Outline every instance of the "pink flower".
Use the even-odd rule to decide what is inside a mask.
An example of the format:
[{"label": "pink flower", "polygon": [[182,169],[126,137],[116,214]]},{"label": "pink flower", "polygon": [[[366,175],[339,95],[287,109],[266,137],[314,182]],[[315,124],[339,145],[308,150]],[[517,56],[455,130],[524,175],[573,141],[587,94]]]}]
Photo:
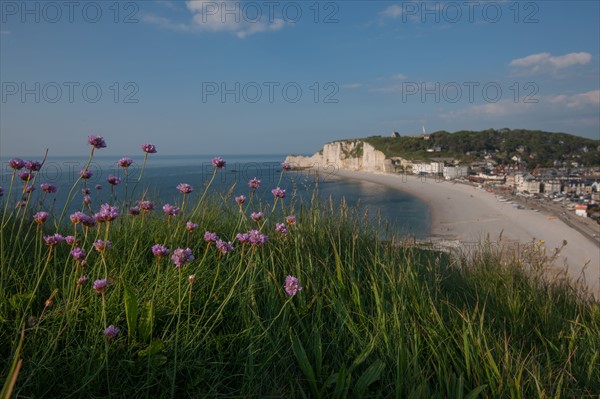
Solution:
[{"label": "pink flower", "polygon": [[82,221],[87,215],[79,211],[76,212],[70,215],[70,219],[73,224],[78,224],[82,222]]},{"label": "pink flower", "polygon": [[107,182],[112,185],[115,186],[121,183],[121,179],[115,176],[111,175],[107,177]]},{"label": "pink flower", "polygon": [[169,216],[173,216],[177,215],[180,211],[180,208],[173,206],[169,204],[165,204],[162,208],[165,214]]},{"label": "pink flower", "polygon": [[93,173],[88,169],[82,169],[80,172],[80,177],[83,179],[88,179],[92,177],[93,175]]},{"label": "pink flower", "polygon": [[87,275],[82,275],[77,281],[77,286],[80,286],[84,284],[89,280]]},{"label": "pink flower", "polygon": [[65,239],[66,243],[70,246],[72,246],[79,243],[80,241],[79,239],[75,239],[75,237],[70,235],[68,236],[66,236]]},{"label": "pink flower", "polygon": [[255,212],[251,214],[251,218],[256,222],[258,222],[263,218],[264,214],[261,212]]},{"label": "pink flower", "polygon": [[104,335],[110,340],[114,339],[119,334],[120,330],[116,327],[112,325],[109,325],[104,331]]},{"label": "pink flower", "polygon": [[154,144],[148,143],[146,143],[141,146],[142,150],[148,154],[156,153],[156,147]]},{"label": "pink flower", "polygon": [[264,235],[261,231],[257,230],[252,230],[248,232],[248,241],[252,244],[257,246],[261,246],[265,244],[268,240],[268,236]]},{"label": "pink flower", "polygon": [[211,160],[212,165],[216,168],[219,169],[220,169],[225,167],[226,163],[223,159],[219,157],[216,157]]},{"label": "pink flower", "polygon": [[191,249],[187,248],[185,249],[179,248],[174,251],[174,252],[171,258],[172,262],[174,263],[176,268],[179,268],[183,265],[194,260]]},{"label": "pink flower", "polygon": [[109,241],[98,240],[93,243],[94,248],[99,252],[103,252],[111,247],[111,242]]},{"label": "pink flower", "polygon": [[244,195],[240,195],[240,196],[235,197],[235,201],[240,205],[244,204],[246,200],[246,197]]},{"label": "pink flower", "polygon": [[286,197],[286,190],[278,187],[277,188],[272,190],[272,194],[277,198],[281,198],[282,199]]},{"label": "pink flower", "polygon": [[88,144],[92,145],[93,147],[97,149],[104,148],[106,147],[105,139],[101,136],[91,135],[89,136],[88,137]]},{"label": "pink flower", "polygon": [[292,169],[290,165],[288,163],[284,162],[283,163],[282,161],[281,166],[283,170],[288,171]]},{"label": "pink flower", "polygon": [[198,227],[198,224],[196,224],[190,221],[189,220],[186,224],[186,230],[191,233],[191,232],[195,231]]},{"label": "pink flower", "polygon": [[24,165],[27,169],[33,172],[34,171],[38,171],[41,169],[42,165],[40,162],[36,161],[32,161],[28,160],[30,161],[26,161]]},{"label": "pink flower", "polygon": [[285,219],[287,224],[290,225],[295,225],[296,223],[296,217],[292,215],[285,217]]},{"label": "pink flower", "polygon": [[27,182],[28,181],[32,180],[35,176],[35,174],[29,172],[23,171],[24,172],[20,172],[18,175],[20,179]]},{"label": "pink flower", "polygon": [[130,158],[121,158],[118,162],[118,166],[124,168],[128,168],[133,162],[134,161]]},{"label": "pink flower", "polygon": [[176,187],[180,192],[184,194],[188,194],[192,192],[193,191],[193,187],[190,185],[186,183],[181,183],[176,186]]},{"label": "pink flower", "polygon": [[215,242],[220,239],[219,238],[218,235],[214,232],[212,232],[206,231],[204,235],[204,240],[207,242]]},{"label": "pink flower", "polygon": [[19,170],[23,168],[25,164],[23,160],[19,158],[13,158],[8,161],[9,166],[14,170]]},{"label": "pink flower", "polygon": [[99,280],[95,280],[93,284],[93,288],[98,294],[102,294],[106,292],[107,286],[107,280],[105,279],[97,279]]},{"label": "pink flower", "polygon": [[231,242],[225,242],[221,240],[217,240],[216,242],[216,246],[219,251],[223,254],[226,254],[233,251],[235,249],[234,248]]},{"label": "pink flower", "polygon": [[288,230],[284,223],[276,223],[276,232],[282,234],[287,234],[288,232]]},{"label": "pink flower", "polygon": [[151,211],[154,210],[154,204],[150,201],[146,200],[142,200],[137,202],[138,206],[138,207],[145,212]]},{"label": "pink flower", "polygon": [[109,222],[115,220],[118,216],[119,212],[117,207],[113,207],[108,204],[102,204],[99,212],[95,214],[95,217],[98,222]]},{"label": "pink flower", "polygon": [[64,241],[64,237],[58,233],[53,234],[55,235],[44,236],[44,240],[46,244],[47,245],[51,247],[55,246],[59,244]]},{"label": "pink flower", "polygon": [[154,256],[158,258],[162,258],[168,256],[170,252],[170,250],[164,246],[159,244],[156,244],[152,246],[152,252]]},{"label": "pink flower", "polygon": [[84,260],[85,260],[86,256],[85,250],[81,248],[77,247],[70,251],[70,253],[76,262],[80,262]]},{"label": "pink flower", "polygon": [[251,189],[255,190],[259,188],[260,188],[261,184],[261,180],[259,180],[255,177],[256,178],[250,179],[248,184]]},{"label": "pink flower", "polygon": [[288,275],[286,278],[284,288],[286,292],[289,296],[294,296],[300,291],[303,289],[300,285],[298,279],[295,277]]},{"label": "pink flower", "polygon": [[84,215],[84,218],[81,219],[81,223],[86,227],[93,227],[97,225],[97,223],[95,219],[94,218],[87,215]]},{"label": "pink flower", "polygon": [[249,242],[249,235],[245,233],[238,233],[237,235],[236,233],[236,238],[240,243],[245,244]]},{"label": "pink flower", "polygon": [[38,224],[42,224],[45,223],[49,215],[47,212],[46,212],[40,211],[42,212],[37,212],[33,217],[34,221]]},{"label": "pink flower", "polygon": [[51,184],[44,183],[40,184],[41,189],[46,193],[55,193],[57,190],[56,186],[52,184]]}]

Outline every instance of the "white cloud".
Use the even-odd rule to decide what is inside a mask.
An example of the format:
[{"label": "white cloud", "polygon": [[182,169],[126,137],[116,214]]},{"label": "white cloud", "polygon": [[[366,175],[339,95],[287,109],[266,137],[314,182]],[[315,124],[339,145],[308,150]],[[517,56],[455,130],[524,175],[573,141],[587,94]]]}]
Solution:
[{"label": "white cloud", "polygon": [[393,81],[394,80],[405,80],[407,78],[406,75],[402,74],[403,73],[399,73],[392,76]]},{"label": "white cloud", "polygon": [[193,25],[189,24],[181,23],[177,23],[167,18],[163,17],[147,14],[142,16],[142,20],[145,22],[154,24],[164,28],[172,30],[179,31],[189,32],[195,30]]},{"label": "white cloud", "polygon": [[233,0],[223,0],[219,2],[199,0],[186,0],[186,8],[192,13],[192,19],[190,23],[177,23],[168,18],[150,15],[145,15],[142,20],[168,29],[180,31],[221,32],[228,32],[234,34],[239,38],[243,38],[260,32],[277,31],[283,28],[286,24],[283,19],[274,17],[266,10],[256,9],[256,6],[251,10],[254,12],[251,16],[249,10],[247,15],[241,2]]},{"label": "white cloud", "polygon": [[216,32],[223,31],[229,31],[241,38],[260,32],[273,31],[279,30],[285,26],[285,22],[281,19],[272,17],[272,20],[268,20],[271,16],[267,14],[263,16],[263,10],[254,10],[257,14],[250,15],[246,15],[240,1],[228,0],[219,2],[198,0],[186,0],[186,7],[194,14],[193,19],[194,24],[201,30]]},{"label": "white cloud", "polygon": [[574,94],[576,95],[562,95],[550,96],[546,99],[552,104],[555,104],[569,108],[600,107],[600,90],[594,90],[589,92]]},{"label": "white cloud", "polygon": [[363,86],[363,84],[359,83],[351,83],[349,84],[343,84],[340,86],[344,89],[348,89],[352,90],[353,89],[357,89]]},{"label": "white cloud", "polygon": [[380,12],[380,16],[394,19],[398,18],[402,15],[403,11],[402,9],[403,8],[398,5],[390,5],[384,10]]},{"label": "white cloud", "polygon": [[[383,11],[379,12],[380,19],[395,19],[402,18],[402,22],[406,22],[410,21],[415,22],[419,21],[424,22],[428,19],[427,14],[429,14],[429,18],[433,18],[437,21],[444,11],[445,4],[442,2],[427,3],[421,2],[422,3],[410,2],[403,2],[399,5],[397,4],[386,7]],[[431,13],[438,14],[432,16]]]},{"label": "white cloud", "polygon": [[577,53],[571,53],[560,56],[554,56],[549,53],[542,53],[534,54],[518,59],[512,60],[509,65],[513,67],[520,68],[535,73],[549,71],[555,71],[576,65],[584,65],[590,62],[592,58],[592,54],[585,52],[579,52]]},{"label": "white cloud", "polygon": [[386,86],[373,88],[369,89],[370,92],[381,93],[402,93],[405,88],[404,85],[400,84],[391,84],[393,85],[388,85]]},{"label": "white cloud", "polygon": [[[510,99],[504,99],[494,103],[489,103],[473,105],[465,108],[446,112],[440,116],[446,120],[453,120],[471,118],[488,118],[492,119],[499,118],[512,118],[518,116],[528,116],[540,119],[550,119],[556,117],[563,118],[567,118],[572,116],[574,112],[591,115],[598,115],[598,107],[600,107],[600,90],[595,90],[587,92],[565,95],[566,94],[539,97],[535,103],[516,102]],[[595,116],[594,118],[597,122],[600,118]]]}]

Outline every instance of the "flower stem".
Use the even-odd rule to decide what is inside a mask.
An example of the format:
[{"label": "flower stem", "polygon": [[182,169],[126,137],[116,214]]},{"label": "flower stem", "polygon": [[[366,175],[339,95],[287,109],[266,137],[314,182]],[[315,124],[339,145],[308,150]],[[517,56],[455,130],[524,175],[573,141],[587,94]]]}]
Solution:
[{"label": "flower stem", "polygon": [[[81,173],[78,178],[72,186],[69,192],[61,213],[61,214],[58,220],[55,225],[56,229],[61,223],[68,206],[70,204],[71,198],[73,191],[79,182],[82,178]],[[92,160],[94,153],[95,147],[92,146],[91,152],[87,162],[83,170],[87,170]]]},{"label": "flower stem", "polygon": [[140,173],[136,182],[131,192],[131,194],[128,203],[127,207],[131,206],[132,199],[135,192],[139,183],[141,180],[144,172],[148,157],[148,153],[145,153],[144,159]]},{"label": "flower stem", "polygon": [[178,309],[177,307],[178,315],[176,327],[175,344],[174,364],[173,367],[172,378],[171,393],[171,397],[174,398],[175,396],[176,374],[177,370],[178,350],[179,331],[181,315],[181,285],[182,275],[181,267],[178,268],[179,277],[178,286]]}]

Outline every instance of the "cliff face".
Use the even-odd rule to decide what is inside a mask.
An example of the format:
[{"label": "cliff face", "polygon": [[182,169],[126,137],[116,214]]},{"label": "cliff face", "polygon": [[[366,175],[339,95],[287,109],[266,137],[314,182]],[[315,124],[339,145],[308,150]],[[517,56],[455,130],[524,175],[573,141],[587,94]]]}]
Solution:
[{"label": "cliff face", "polygon": [[393,170],[392,164],[390,160],[386,159],[384,154],[365,142],[358,140],[351,141],[340,141],[326,144],[322,150],[309,157],[301,156],[287,156],[285,161],[294,167],[299,167],[324,168],[332,165],[338,168],[360,171],[383,172],[389,172]]}]

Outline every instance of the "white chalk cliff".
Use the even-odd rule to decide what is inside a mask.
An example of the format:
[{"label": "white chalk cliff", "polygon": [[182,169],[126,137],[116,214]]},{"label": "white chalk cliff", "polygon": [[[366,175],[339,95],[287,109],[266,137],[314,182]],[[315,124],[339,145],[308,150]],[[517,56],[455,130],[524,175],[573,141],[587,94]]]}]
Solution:
[{"label": "white chalk cliff", "polygon": [[390,172],[394,170],[391,161],[385,157],[384,153],[377,150],[369,144],[360,140],[345,140],[325,144],[322,150],[310,156],[297,156],[291,155],[286,157],[286,162],[293,167],[300,168],[325,168],[333,166],[337,168],[359,171],[384,172]]}]

